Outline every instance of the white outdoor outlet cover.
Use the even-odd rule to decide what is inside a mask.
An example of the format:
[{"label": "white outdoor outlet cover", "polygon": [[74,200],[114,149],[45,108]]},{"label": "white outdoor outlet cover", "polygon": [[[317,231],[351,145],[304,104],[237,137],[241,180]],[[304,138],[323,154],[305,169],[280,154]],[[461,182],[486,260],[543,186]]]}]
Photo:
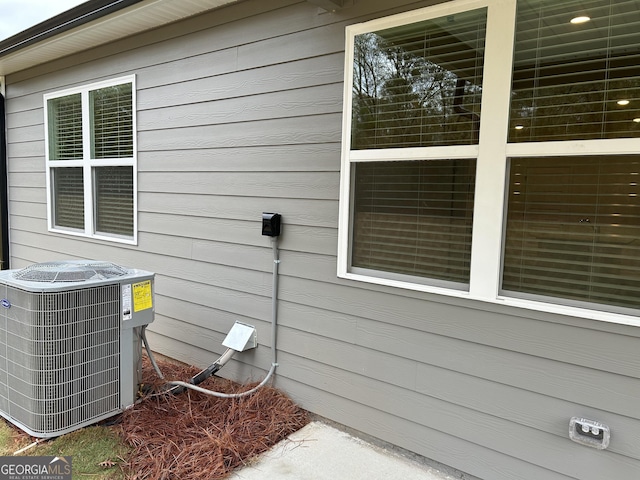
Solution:
[{"label": "white outdoor outlet cover", "polygon": [[577,417],[572,417],[570,421],[569,430],[569,435],[571,440],[577,443],[601,450],[605,449],[609,446],[610,438],[610,428],[606,425],[596,421]]},{"label": "white outdoor outlet cover", "polygon": [[236,321],[222,343],[222,345],[238,352],[241,352],[245,350],[255,348],[257,345],[257,333],[255,327]]}]

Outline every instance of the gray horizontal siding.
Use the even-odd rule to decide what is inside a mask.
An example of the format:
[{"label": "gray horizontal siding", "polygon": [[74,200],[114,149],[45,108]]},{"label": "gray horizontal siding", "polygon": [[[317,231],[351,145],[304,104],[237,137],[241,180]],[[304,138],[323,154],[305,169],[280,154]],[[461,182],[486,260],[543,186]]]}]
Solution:
[{"label": "gray horizontal siding", "polygon": [[[420,454],[438,458],[445,464],[454,465],[459,469],[467,472],[472,471],[480,478],[496,480],[509,480],[527,478],[542,478],[550,480],[565,480],[571,478],[503,454],[434,429],[426,428],[414,421],[394,416],[363,404],[349,402],[339,397],[323,396],[323,390],[297,384],[300,402],[313,405],[317,412],[342,423],[363,425],[363,430],[378,432],[379,436],[394,444]],[[280,384],[287,390],[295,383],[285,380]]]},{"label": "gray horizontal siding", "polygon": [[[148,130],[155,130],[176,129],[219,124],[228,124],[268,119],[297,117],[305,115],[317,115],[331,113],[341,113],[342,103],[342,82],[333,84],[304,87],[293,90],[287,90],[270,93],[217,100],[210,100],[195,104],[186,104],[163,108],[157,108],[141,111],[138,116],[138,121],[142,127],[139,131]],[[236,85],[236,91],[244,91]]]},{"label": "gray horizontal siding", "polygon": [[[223,219],[207,217],[197,217],[156,213],[140,214],[140,227],[143,231],[163,235],[184,237],[228,244],[230,249],[237,245],[245,245],[264,246],[263,238],[255,236],[256,229],[260,228],[255,218],[246,221],[231,219]],[[330,254],[336,252],[337,240],[335,229],[301,225],[287,225],[287,236],[282,238],[280,246],[283,250]]]},{"label": "gray horizontal siding", "polygon": [[317,172],[312,175],[306,172],[259,172],[231,172],[177,172],[170,176],[165,173],[149,173],[141,177],[138,187],[140,192],[151,191],[162,191],[166,193],[181,193],[188,191],[194,195],[205,195],[211,192],[224,196],[232,196],[244,191],[251,191],[253,195],[260,197],[299,198],[336,200],[338,196],[338,186],[339,176],[337,172]]},{"label": "gray horizontal siding", "polygon": [[[200,366],[208,365],[222,353],[221,340],[236,319],[257,326],[259,348],[237,356],[221,373],[238,381],[259,380],[271,363],[270,336],[272,251],[270,241],[260,235],[260,213],[267,210],[283,213],[279,299],[279,365],[275,381],[306,409],[486,480],[592,480],[606,478],[640,478],[640,412],[636,406],[640,397],[640,329],[348,281],[336,277],[337,230],[344,64],[344,26],[436,2],[369,0],[329,14],[302,0],[250,0],[42,66],[8,77],[9,191],[12,267],[60,258],[97,258],[156,272],[155,298],[156,318],[149,331],[150,343],[162,354]],[[138,122],[138,246],[124,245],[47,233],[42,94],[127,74],[136,74]],[[574,415],[601,420],[612,428],[611,448],[601,453],[568,440],[568,421]]]},{"label": "gray horizontal siding", "polygon": [[281,198],[262,199],[257,197],[201,195],[194,195],[186,193],[179,194],[150,193],[139,195],[139,211],[143,212],[164,213],[174,215],[192,215],[198,217],[210,217],[222,219],[236,219],[250,221],[259,220],[255,212],[272,211],[287,212],[286,224],[335,228],[338,216],[335,201]]},{"label": "gray horizontal siding", "polygon": [[[300,382],[308,382],[307,378],[313,379],[315,384],[328,384],[331,392],[356,402],[361,402],[376,410],[444,432],[473,444],[482,446],[530,463],[540,463],[539,457],[544,455],[546,467],[569,477],[589,479],[606,478],[613,470],[622,478],[633,478],[637,472],[637,461],[608,450],[597,456],[574,443],[567,444],[562,436],[556,436],[534,427],[514,426],[513,422],[500,416],[495,416],[426,395],[421,395],[412,390],[395,388],[374,378],[351,374],[340,369],[325,368],[319,369],[320,373],[313,374],[309,365],[301,367],[305,362],[296,358],[291,368],[300,370],[297,375],[290,374]],[[568,462],[566,458],[580,458],[580,465]],[[457,376],[451,380],[464,382],[463,378]],[[483,388],[490,389],[491,385],[485,384]],[[565,420],[558,415],[557,420]]]},{"label": "gray horizontal siding", "polygon": [[175,131],[167,130],[157,130],[139,133],[139,148],[144,151],[163,150],[180,150],[236,147],[241,146],[268,146],[284,144],[318,143],[335,142],[339,140],[340,136],[341,116],[334,114],[282,119],[263,120],[240,125],[236,124],[227,124],[191,127]]},{"label": "gray horizontal siding", "polygon": [[330,54],[324,56],[311,58],[284,64],[264,66],[259,69],[234,72],[216,77],[213,83],[211,77],[194,79],[177,84],[169,85],[163,85],[142,90],[138,93],[138,106],[142,110],[213,101],[290,89],[306,88],[317,85],[329,84],[342,81],[344,74],[341,61],[342,54]]},{"label": "gray horizontal siding", "polygon": [[259,148],[243,146],[214,150],[163,151],[143,152],[139,153],[139,171],[171,172],[176,170],[177,164],[181,167],[179,171],[183,172],[192,171],[198,172],[257,171],[272,172],[283,171],[287,172],[306,171],[338,171],[340,151],[338,143],[322,143],[320,144],[304,144],[263,146]]},{"label": "gray horizontal siding", "polygon": [[[398,341],[385,334],[386,343],[366,331],[384,327],[383,323],[358,319],[354,341],[349,343],[341,342],[332,337],[318,337],[315,333],[295,332],[295,353],[325,363],[337,362],[332,365],[358,373],[364,364],[369,366],[376,355],[387,364],[391,358],[401,359],[404,364],[412,363],[416,365],[405,379],[403,370],[389,372],[388,382],[430,395],[437,395],[438,391],[430,390],[427,373],[434,367],[450,370],[491,382],[512,386],[521,390],[570,402],[573,408],[603,411],[634,418],[639,391],[636,379],[607,373],[478,344],[399,328],[393,331],[393,336],[403,339]],[[346,362],[349,356],[356,360],[352,365]],[[568,427],[568,419],[557,428]],[[358,356],[364,354],[368,355],[367,362]],[[285,290],[281,298],[289,298]],[[523,408],[521,402],[516,408]],[[289,279],[284,278],[282,284]]]}]

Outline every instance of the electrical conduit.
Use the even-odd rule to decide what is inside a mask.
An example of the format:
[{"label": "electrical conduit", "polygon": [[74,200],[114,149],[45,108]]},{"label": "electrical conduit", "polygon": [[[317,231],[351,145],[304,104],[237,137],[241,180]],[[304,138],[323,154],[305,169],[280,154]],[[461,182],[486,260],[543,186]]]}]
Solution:
[{"label": "electrical conduit", "polygon": [[[232,349],[227,349],[220,358],[211,365],[192,378],[191,382],[175,381],[168,382],[167,385],[173,386],[166,392],[175,394],[183,392],[187,388],[209,395],[221,398],[239,398],[250,395],[265,385],[273,375],[277,366],[277,304],[278,282],[279,274],[278,269],[280,261],[279,258],[278,237],[271,237],[273,253],[272,308],[271,341],[272,361],[271,366],[265,378],[256,386],[248,391],[230,394],[210,390],[199,387],[197,385],[222,368],[232,357],[237,352]],[[159,377],[163,379],[164,377],[157,365],[147,341],[144,327],[141,334],[142,339],[152,364]]]}]

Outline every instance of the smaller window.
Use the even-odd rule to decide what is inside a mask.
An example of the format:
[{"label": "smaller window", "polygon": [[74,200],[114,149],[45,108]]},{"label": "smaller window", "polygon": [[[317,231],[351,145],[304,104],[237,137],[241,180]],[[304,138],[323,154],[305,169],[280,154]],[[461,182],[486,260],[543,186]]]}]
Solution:
[{"label": "smaller window", "polygon": [[83,159],[83,154],[81,96],[79,93],[52,99],[48,101],[49,146],[48,150],[49,154],[49,160],[68,160]]},{"label": "smaller window", "polygon": [[55,168],[51,170],[53,185],[53,200],[54,224],[60,227],[82,230],[84,229],[84,195],[83,172],[81,167],[71,167],[67,168]]},{"label": "smaller window", "polygon": [[129,236],[133,235],[133,173],[131,168],[118,166],[114,167],[98,167],[94,170],[95,174],[95,184],[96,232],[113,233]]},{"label": "smaller window", "polygon": [[131,83],[115,85],[95,90],[89,92],[91,112],[90,116],[91,126],[91,157],[96,159],[115,158],[129,158],[133,156],[133,116]]},{"label": "smaller window", "polygon": [[[510,142],[515,142],[631,138],[640,136],[640,65],[638,61],[640,34],[638,27],[638,4],[634,1],[570,0],[566,1],[548,0],[537,0],[530,2],[519,1],[515,47],[511,112]],[[577,12],[589,12],[589,21],[576,24],[570,22]]]},{"label": "smaller window", "polygon": [[502,288],[510,293],[525,297],[537,296],[567,304],[591,303],[639,309],[640,301],[637,293],[640,289],[640,242],[640,206],[638,202],[640,175],[640,159],[636,156],[621,156],[525,158],[511,159],[503,280]]},{"label": "smaller window", "polygon": [[355,182],[353,208],[352,262],[353,270],[364,269],[377,272],[378,276],[396,277],[400,275],[412,278],[412,282],[423,283],[428,278],[430,283],[457,289],[468,284],[471,250],[472,218],[475,177],[475,160],[460,159],[456,160],[444,160],[355,163]]},{"label": "smaller window", "polygon": [[47,126],[47,158],[50,230],[54,231],[134,242],[136,237],[135,214],[136,197],[135,182],[136,155],[135,150],[135,116],[134,77],[103,82],[64,92],[45,95],[45,102]]},{"label": "smaller window", "polygon": [[486,9],[479,9],[447,17],[442,17],[355,36],[353,72],[351,149],[355,150],[477,144],[480,124],[480,101],[482,88],[486,18]]}]

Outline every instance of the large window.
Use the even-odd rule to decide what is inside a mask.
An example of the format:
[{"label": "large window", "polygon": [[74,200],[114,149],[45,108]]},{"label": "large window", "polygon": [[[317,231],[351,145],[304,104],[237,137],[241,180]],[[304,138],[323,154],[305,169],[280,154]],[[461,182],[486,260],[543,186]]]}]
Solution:
[{"label": "large window", "polygon": [[640,325],[640,233],[640,201],[637,184],[640,173],[640,15],[635,1],[593,0],[460,0],[348,27],[339,256],[338,274],[345,278]]},{"label": "large window", "polygon": [[136,198],[135,175],[136,162],[135,145],[135,89],[133,76],[90,85],[81,88],[45,95],[49,218],[49,228],[53,231],[130,242],[136,242],[136,227],[135,202]]}]

